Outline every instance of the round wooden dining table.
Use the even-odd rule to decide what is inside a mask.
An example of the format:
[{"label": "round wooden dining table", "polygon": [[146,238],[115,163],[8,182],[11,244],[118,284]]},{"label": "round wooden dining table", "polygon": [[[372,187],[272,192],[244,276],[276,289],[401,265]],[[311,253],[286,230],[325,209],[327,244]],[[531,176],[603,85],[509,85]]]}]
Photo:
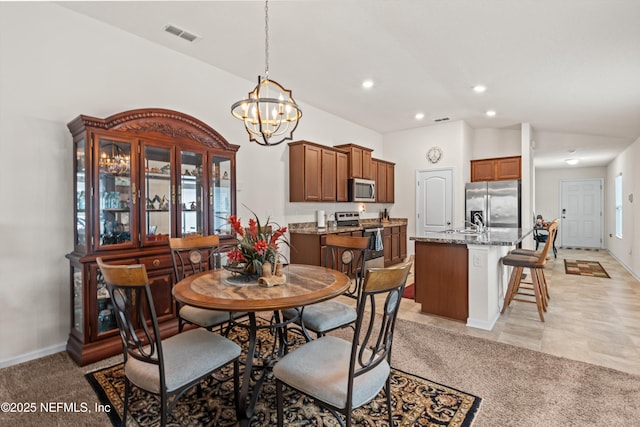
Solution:
[{"label": "round wooden dining table", "polygon": [[[234,326],[239,326],[247,329],[249,334],[246,359],[240,390],[239,403],[237,410],[240,425],[245,426],[249,424],[264,380],[268,371],[281,355],[287,344],[283,329],[288,324],[298,319],[282,320],[279,311],[288,308],[301,307],[330,299],[342,294],[349,288],[350,278],[342,272],[318,266],[291,264],[284,267],[285,283],[271,287],[265,287],[259,284],[257,279],[241,275],[222,269],[208,271],[187,277],[176,284],[172,292],[175,299],[181,303],[201,308],[233,312],[247,312],[249,322],[232,321]],[[274,342],[273,351],[267,355],[256,354],[257,334],[259,328],[270,328],[278,338]],[[265,325],[258,325],[255,312],[266,312],[273,311],[272,319]],[[262,370],[258,378],[253,374],[254,370]],[[254,358],[262,361],[261,365],[256,365]],[[250,383],[252,379],[256,382],[250,391]]]}]

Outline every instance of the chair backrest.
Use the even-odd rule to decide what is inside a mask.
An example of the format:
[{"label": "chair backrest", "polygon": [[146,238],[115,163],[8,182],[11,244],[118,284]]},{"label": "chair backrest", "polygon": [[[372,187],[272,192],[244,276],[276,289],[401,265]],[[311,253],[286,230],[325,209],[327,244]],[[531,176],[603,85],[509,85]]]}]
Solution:
[{"label": "chair backrest", "polygon": [[[394,330],[405,285],[412,263],[408,262],[389,268],[372,268],[367,270],[363,284],[361,297],[358,303],[357,312],[357,317],[351,353],[348,389],[348,399],[351,399],[354,378],[364,374],[378,365],[385,359],[390,363]],[[346,404],[351,406],[351,400]]]},{"label": "chair backrest", "polygon": [[176,278],[176,282],[181,280],[185,277],[207,270],[216,268],[216,256],[219,252],[219,247],[220,241],[218,235],[211,235],[207,236],[203,236],[180,238],[170,238],[169,243],[172,257],[174,272]]},{"label": "chair backrest", "polygon": [[556,234],[559,221],[558,219],[554,219],[550,224],[547,229],[548,233],[547,239],[546,239],[544,248],[543,248],[537,261],[536,262],[537,265],[543,265],[546,263],[546,259],[549,251],[553,245]]},{"label": "chair backrest", "polygon": [[359,298],[365,271],[365,262],[370,240],[369,237],[346,236],[329,234],[326,238],[326,248],[324,262],[325,267],[337,270],[342,272],[353,279],[349,288],[343,295],[358,299]]},{"label": "chair backrest", "polygon": [[113,306],[122,341],[125,362],[129,356],[151,364],[159,365],[161,382],[164,382],[163,357],[158,324],[146,270],[144,265],[140,264],[122,265],[110,265],[103,262],[102,258],[98,257],[97,263],[107,285]]}]

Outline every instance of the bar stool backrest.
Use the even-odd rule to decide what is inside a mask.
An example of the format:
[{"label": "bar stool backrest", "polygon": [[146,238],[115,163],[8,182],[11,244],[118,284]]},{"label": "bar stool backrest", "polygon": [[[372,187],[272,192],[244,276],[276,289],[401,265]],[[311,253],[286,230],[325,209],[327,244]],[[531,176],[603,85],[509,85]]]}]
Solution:
[{"label": "bar stool backrest", "polygon": [[555,218],[551,223],[548,228],[548,233],[549,231],[548,237],[537,261],[536,260],[536,265],[543,266],[546,262],[547,255],[553,244],[557,231],[559,220]]}]

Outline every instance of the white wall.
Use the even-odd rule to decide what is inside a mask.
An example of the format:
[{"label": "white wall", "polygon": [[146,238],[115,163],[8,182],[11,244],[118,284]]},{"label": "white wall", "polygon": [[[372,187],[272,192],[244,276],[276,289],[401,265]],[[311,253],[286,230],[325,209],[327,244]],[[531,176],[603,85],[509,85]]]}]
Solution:
[{"label": "white wall", "polygon": [[[267,149],[249,141],[241,123],[230,115],[230,106],[254,86],[255,82],[243,80],[193,59],[166,49],[51,3],[21,2],[0,2],[0,236],[0,275],[2,282],[0,289],[0,367],[64,349],[70,326],[70,298],[69,265],[64,256],[73,249],[72,139],[65,125],[80,114],[103,117],[131,109],[153,107],[173,109],[192,115],[216,129],[231,143],[242,145],[237,155],[238,213],[244,219],[249,215],[243,204],[283,224],[296,220],[312,221],[316,206],[292,207],[288,200],[288,153],[286,144]],[[300,102],[304,115],[294,137],[329,145],[353,142],[373,148],[375,157],[382,157],[382,136]]]},{"label": "white wall", "polygon": [[479,129],[474,130],[473,135],[473,143],[471,155],[472,160],[478,159],[517,156],[521,156],[521,130],[519,126],[518,129],[495,129],[491,128]]},{"label": "white wall", "polygon": [[[453,170],[454,199],[453,204],[454,225],[464,222],[464,186],[468,179],[469,174],[468,149],[471,129],[464,121],[456,121],[420,128],[384,134],[384,150],[386,159],[396,163],[395,174],[395,203],[392,210],[392,217],[408,217],[407,235],[416,236],[416,202],[415,198],[416,186],[416,170],[429,170],[449,168]],[[435,145],[441,148],[443,152],[442,159],[435,165],[430,163],[426,157],[427,150]],[[414,253],[414,246],[411,240],[407,245],[408,253]]]},{"label": "white wall", "polygon": [[[640,280],[640,210],[637,206],[640,202],[640,174],[637,170],[640,163],[640,137],[611,162],[606,169],[605,192],[605,205],[607,209],[605,232],[605,241],[610,252]],[[622,174],[622,238],[615,237],[615,177]]]}]

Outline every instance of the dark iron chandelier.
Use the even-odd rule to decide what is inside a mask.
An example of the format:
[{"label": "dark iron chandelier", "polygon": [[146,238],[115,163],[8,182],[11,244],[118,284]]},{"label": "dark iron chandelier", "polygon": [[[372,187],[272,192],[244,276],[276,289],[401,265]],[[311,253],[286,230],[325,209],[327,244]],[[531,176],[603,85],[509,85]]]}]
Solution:
[{"label": "dark iron chandelier", "polygon": [[284,88],[276,82],[269,79],[269,35],[268,0],[265,3],[265,77],[258,76],[258,83],[254,90],[248,94],[248,98],[244,99],[233,104],[231,110],[233,116],[243,121],[251,141],[255,141],[258,145],[271,146],[277,145],[286,140],[291,140],[295,129],[302,114],[301,110],[291,95],[291,91]]}]

